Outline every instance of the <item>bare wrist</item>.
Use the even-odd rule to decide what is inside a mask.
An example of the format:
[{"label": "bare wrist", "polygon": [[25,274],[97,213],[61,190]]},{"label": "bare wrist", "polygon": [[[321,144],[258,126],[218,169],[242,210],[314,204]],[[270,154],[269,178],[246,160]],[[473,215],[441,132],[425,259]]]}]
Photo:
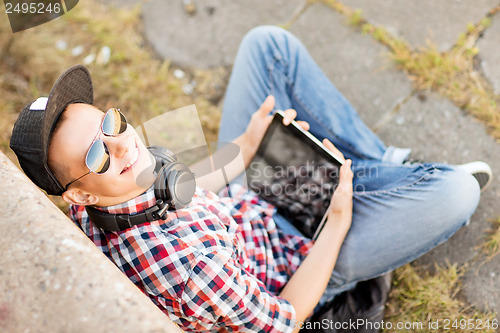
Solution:
[{"label": "bare wrist", "polygon": [[257,147],[253,144],[249,135],[247,132],[245,132],[233,141],[235,143],[239,146],[244,160],[245,166],[246,167],[248,167],[250,162],[254,156],[257,150]]},{"label": "bare wrist", "polygon": [[352,214],[349,212],[330,212],[328,216],[327,222],[324,228],[328,228],[332,233],[341,237],[345,237],[345,236],[350,228],[352,219]]}]

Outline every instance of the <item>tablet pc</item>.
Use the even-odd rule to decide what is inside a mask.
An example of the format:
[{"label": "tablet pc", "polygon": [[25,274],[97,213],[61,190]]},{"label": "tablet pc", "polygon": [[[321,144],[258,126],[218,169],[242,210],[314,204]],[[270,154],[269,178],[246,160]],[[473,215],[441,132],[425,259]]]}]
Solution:
[{"label": "tablet pc", "polygon": [[306,237],[315,239],[319,233],[325,220],[332,195],[339,181],[339,169],[342,164],[341,160],[331,152],[316,138],[310,133],[304,130],[294,121],[286,127],[283,123],[284,114],[279,110],[275,115],[260,144],[255,155],[246,171],[248,186],[262,198],[276,207],[279,213],[289,221]]}]

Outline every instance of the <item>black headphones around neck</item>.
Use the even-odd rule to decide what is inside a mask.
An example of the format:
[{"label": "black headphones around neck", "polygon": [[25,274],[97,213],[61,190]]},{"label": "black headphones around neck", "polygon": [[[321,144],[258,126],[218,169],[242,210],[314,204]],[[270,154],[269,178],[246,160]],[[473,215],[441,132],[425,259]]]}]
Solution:
[{"label": "black headphones around neck", "polygon": [[107,231],[123,231],[135,225],[158,220],[164,219],[168,210],[173,210],[182,208],[189,204],[195,192],[196,184],[194,175],[186,165],[178,161],[175,155],[169,150],[165,148],[157,146],[152,146],[147,148],[155,159],[155,166],[156,178],[154,184],[154,193],[157,200],[155,205],[140,213],[134,214],[112,214],[104,212],[90,206],[85,207],[90,219],[94,225]]}]

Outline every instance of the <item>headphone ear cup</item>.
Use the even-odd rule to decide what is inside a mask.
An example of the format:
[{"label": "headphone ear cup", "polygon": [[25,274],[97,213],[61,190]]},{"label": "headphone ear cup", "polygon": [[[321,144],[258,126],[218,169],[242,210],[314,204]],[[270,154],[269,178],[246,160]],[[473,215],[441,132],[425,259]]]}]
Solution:
[{"label": "headphone ear cup", "polygon": [[150,146],[146,148],[148,149],[148,151],[152,154],[155,159],[156,162],[155,171],[158,172],[162,166],[175,162],[177,162],[177,158],[173,152],[163,147],[159,146]]},{"label": "headphone ear cup", "polygon": [[163,165],[159,171],[156,178],[154,186],[155,190],[155,196],[162,199],[170,205],[169,209],[177,209],[187,206],[192,199],[196,188],[196,184],[194,176],[190,169],[182,163],[178,162]]}]

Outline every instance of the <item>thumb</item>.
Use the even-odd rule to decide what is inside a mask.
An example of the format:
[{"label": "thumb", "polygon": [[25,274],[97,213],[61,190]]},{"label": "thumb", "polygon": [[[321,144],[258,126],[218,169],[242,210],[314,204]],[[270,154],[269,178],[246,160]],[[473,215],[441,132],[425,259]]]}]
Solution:
[{"label": "thumb", "polygon": [[353,174],[352,169],[351,171],[352,161],[349,159],[347,159],[340,169],[340,174],[339,185],[341,185],[346,190],[350,190],[348,189],[352,188]]},{"label": "thumb", "polygon": [[273,95],[269,95],[261,105],[258,111],[259,115],[263,117],[267,116],[273,109],[275,104],[275,99]]}]

